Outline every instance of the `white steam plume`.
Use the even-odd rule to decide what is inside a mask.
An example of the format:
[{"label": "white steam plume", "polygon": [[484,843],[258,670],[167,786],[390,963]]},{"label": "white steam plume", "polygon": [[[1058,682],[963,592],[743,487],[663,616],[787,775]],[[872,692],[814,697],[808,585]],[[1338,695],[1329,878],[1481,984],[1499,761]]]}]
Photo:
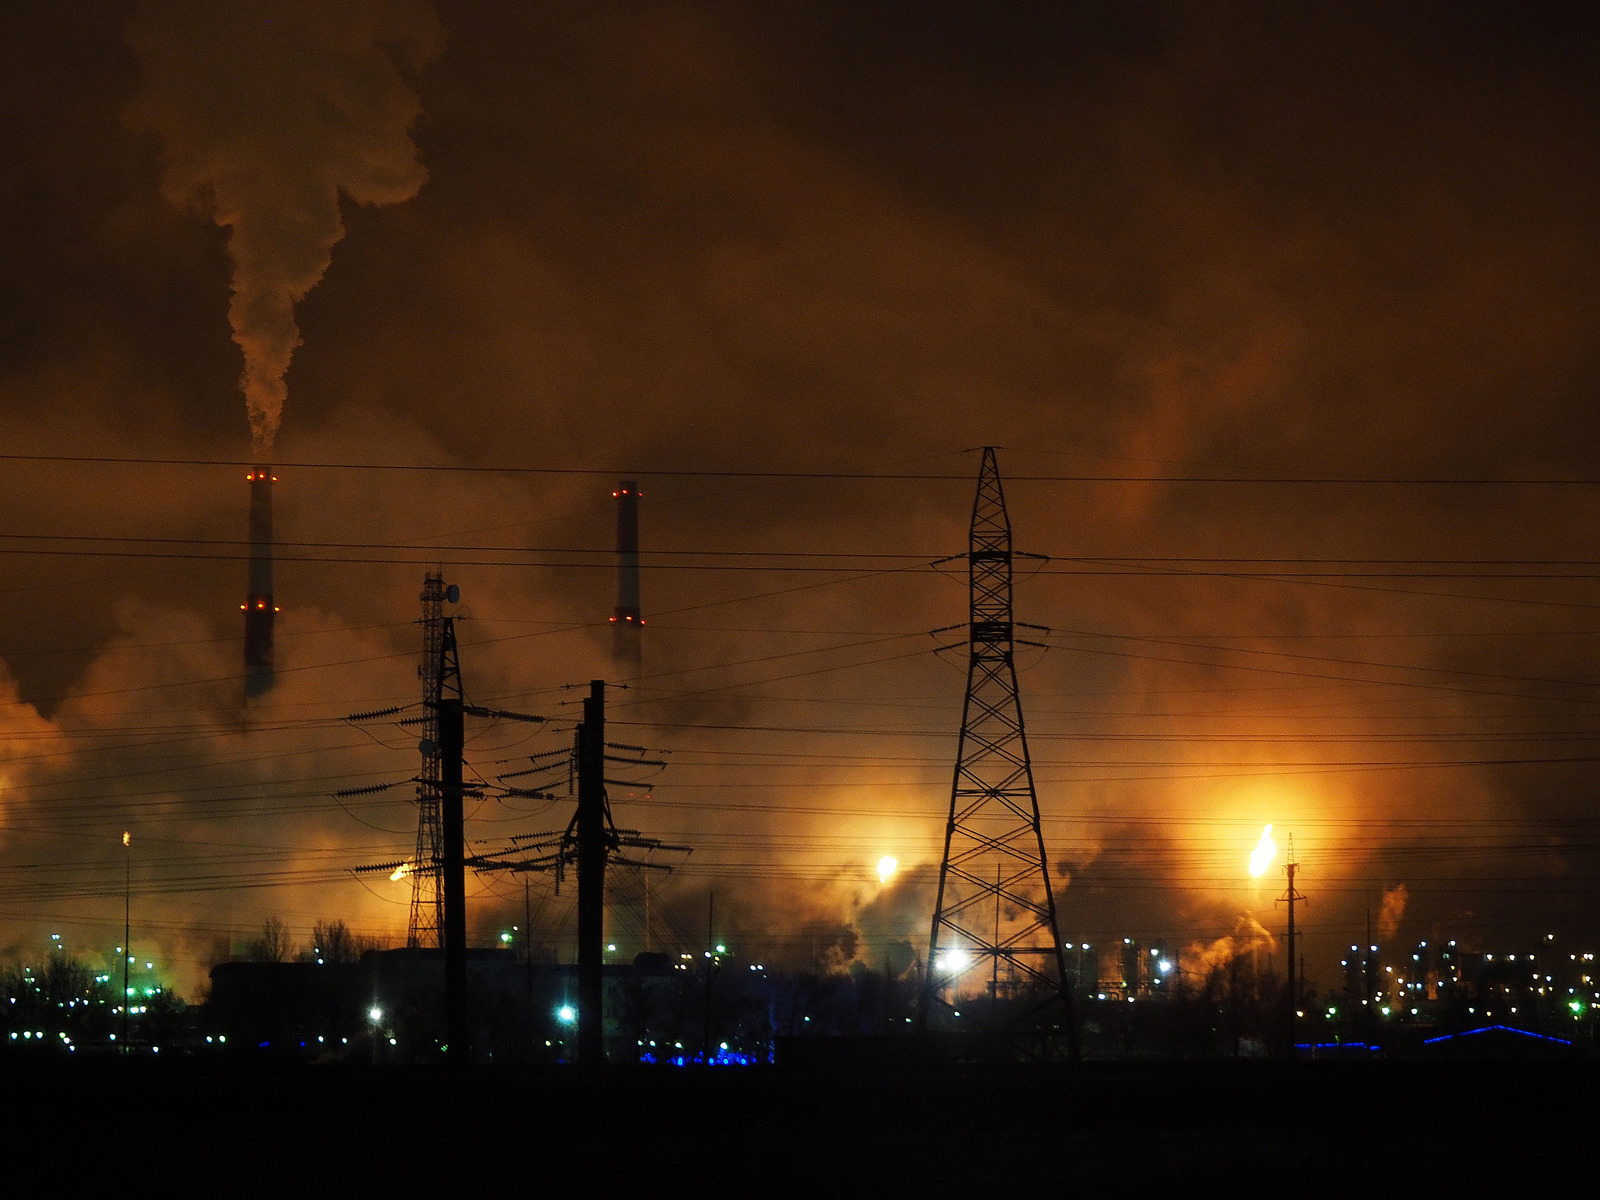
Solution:
[{"label": "white steam plume", "polygon": [[1403,883],[1384,889],[1379,917],[1379,938],[1385,941],[1391,940],[1397,933],[1407,905],[1409,894],[1407,886]]},{"label": "white steam plume", "polygon": [[428,177],[408,132],[421,111],[420,98],[401,72],[429,62],[440,51],[441,29],[426,0],[227,0],[148,0],[124,31],[143,66],[143,90],[124,115],[133,128],[159,133],[166,150],[163,191],[174,204],[198,206],[228,231],[233,268],[230,325],[244,356],[243,385],[256,452],[269,452],[281,420],[287,368],[300,339],[293,306],[321,279],[344,232],[339,209],[340,191],[361,204],[399,203],[415,195]]}]

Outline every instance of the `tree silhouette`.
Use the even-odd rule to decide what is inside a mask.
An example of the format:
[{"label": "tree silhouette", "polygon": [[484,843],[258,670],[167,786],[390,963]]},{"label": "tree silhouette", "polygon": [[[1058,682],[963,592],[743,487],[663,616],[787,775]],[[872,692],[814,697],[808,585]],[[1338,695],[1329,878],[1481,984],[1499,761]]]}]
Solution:
[{"label": "tree silhouette", "polygon": [[293,957],[293,944],[285,924],[277,916],[264,920],[259,937],[251,942],[248,951],[249,961],[271,963],[284,963]]}]

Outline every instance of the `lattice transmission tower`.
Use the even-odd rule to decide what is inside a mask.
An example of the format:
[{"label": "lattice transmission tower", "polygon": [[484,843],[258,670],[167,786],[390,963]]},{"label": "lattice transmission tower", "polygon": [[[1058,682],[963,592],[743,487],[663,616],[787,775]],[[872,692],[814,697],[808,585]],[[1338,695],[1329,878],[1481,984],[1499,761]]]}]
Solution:
[{"label": "lattice transmission tower", "polygon": [[442,761],[439,732],[439,706],[446,621],[442,613],[447,589],[439,572],[426,574],[421,599],[422,608],[423,650],[418,672],[422,685],[423,714],[420,747],[422,759],[417,785],[418,822],[415,853],[411,863],[412,890],[407,940],[408,947],[442,948],[444,921],[442,799]]},{"label": "lattice transmission tower", "polygon": [[1011,532],[994,447],[984,448],[967,552],[970,595],[968,681],[919,1017],[919,1028],[982,1030],[1025,1052],[1035,1052],[1059,1031],[1072,1038],[1065,969],[1015,671]]}]

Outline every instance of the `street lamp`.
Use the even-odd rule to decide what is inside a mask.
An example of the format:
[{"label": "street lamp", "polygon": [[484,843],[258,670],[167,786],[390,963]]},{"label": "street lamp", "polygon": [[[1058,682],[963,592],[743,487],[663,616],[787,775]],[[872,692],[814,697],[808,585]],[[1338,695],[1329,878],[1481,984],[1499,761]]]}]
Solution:
[{"label": "street lamp", "polygon": [[131,831],[125,830],[121,836],[125,851],[125,936],[122,948],[123,962],[122,1015],[121,1028],[122,1054],[129,1053],[128,1033],[129,1003],[129,966],[132,958],[131,947]]}]

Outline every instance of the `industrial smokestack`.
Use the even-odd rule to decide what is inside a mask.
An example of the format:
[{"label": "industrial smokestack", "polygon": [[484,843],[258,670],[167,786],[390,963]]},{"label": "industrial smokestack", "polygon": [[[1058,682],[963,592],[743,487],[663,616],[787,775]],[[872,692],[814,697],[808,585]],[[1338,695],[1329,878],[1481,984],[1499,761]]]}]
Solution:
[{"label": "industrial smokestack", "polygon": [[270,467],[257,466],[247,476],[251,486],[249,521],[250,554],[247,599],[241,607],[245,616],[245,693],[247,699],[265,693],[274,683],[273,662],[274,622],[276,611],[273,595],[272,518],[272,486],[277,480]]},{"label": "industrial smokestack", "polygon": [[638,669],[642,658],[640,630],[643,624],[640,603],[638,542],[638,501],[640,493],[635,481],[623,480],[613,494],[617,501],[617,603],[611,620],[614,626],[613,658],[619,666]]}]

